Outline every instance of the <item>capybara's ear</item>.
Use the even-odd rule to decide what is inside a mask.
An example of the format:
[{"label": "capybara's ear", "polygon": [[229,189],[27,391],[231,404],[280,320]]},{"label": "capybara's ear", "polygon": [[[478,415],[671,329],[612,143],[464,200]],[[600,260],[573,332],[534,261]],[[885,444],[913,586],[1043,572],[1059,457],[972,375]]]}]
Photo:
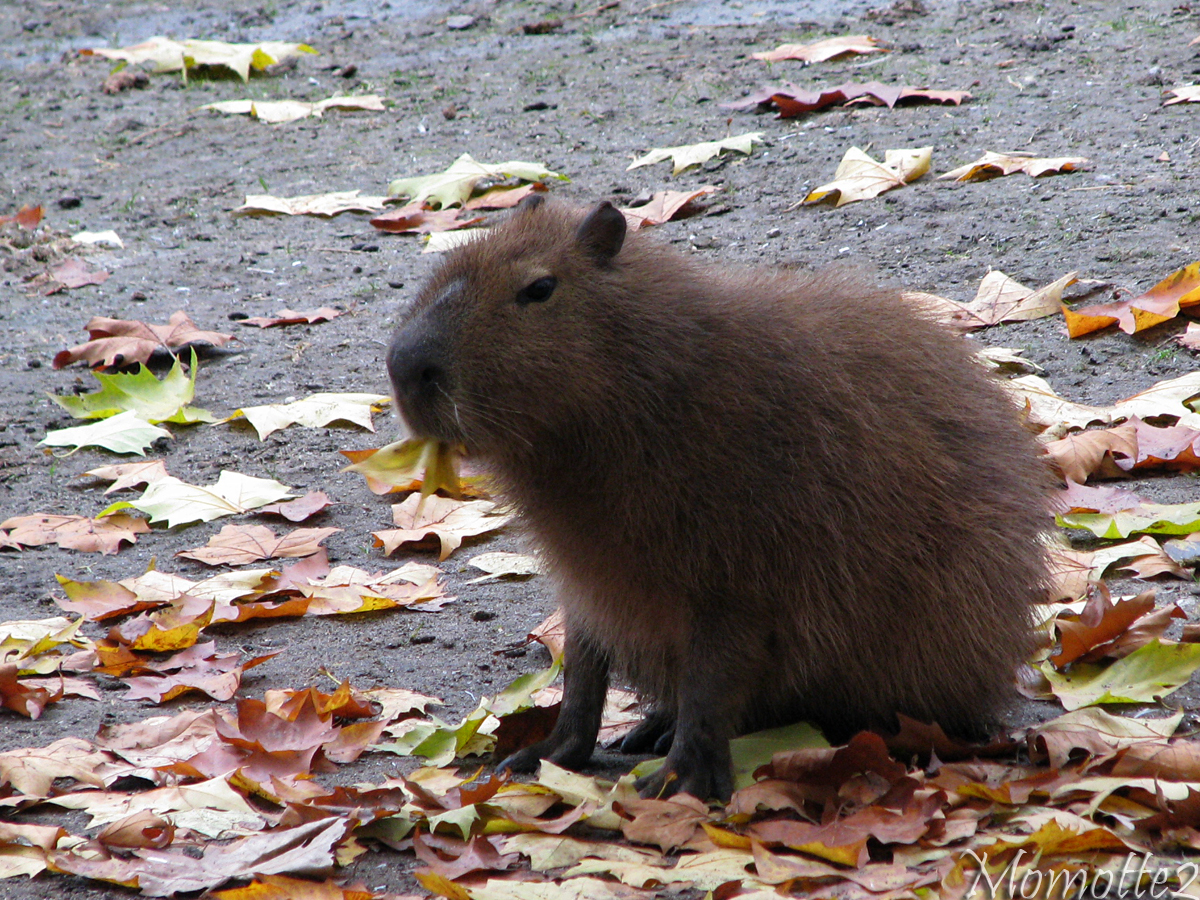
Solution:
[{"label": "capybara's ear", "polygon": [[609,202],[605,201],[596,206],[587,216],[577,229],[576,236],[586,253],[599,263],[607,263],[620,252],[626,234],[627,226],[624,215]]}]

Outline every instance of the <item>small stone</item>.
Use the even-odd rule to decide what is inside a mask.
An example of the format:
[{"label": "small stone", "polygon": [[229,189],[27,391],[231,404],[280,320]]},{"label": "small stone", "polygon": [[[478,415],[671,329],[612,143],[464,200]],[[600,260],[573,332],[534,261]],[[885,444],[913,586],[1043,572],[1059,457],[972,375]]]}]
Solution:
[{"label": "small stone", "polygon": [[468,15],[456,15],[447,18],[445,23],[447,28],[458,31],[469,29],[476,23],[476,17]]},{"label": "small stone", "polygon": [[442,115],[447,120],[453,120],[457,117],[458,111],[454,105],[450,105],[442,109]]},{"label": "small stone", "polygon": [[404,288],[404,282],[400,281],[388,281],[387,283],[390,288],[395,289],[400,289]]},{"label": "small stone", "polygon": [[147,296],[144,292],[140,291],[135,291],[130,295],[130,300],[134,302],[143,302],[147,300]]},{"label": "small stone", "polygon": [[496,614],[493,612],[485,610],[477,610],[472,615],[472,619],[479,622],[484,622],[489,621],[495,618]]},{"label": "small stone", "polygon": [[31,369],[36,369],[41,368],[42,362],[36,358],[32,358],[27,361],[27,367]]},{"label": "small stone", "polygon": [[409,637],[410,644],[416,645],[420,645],[432,643],[436,638],[430,634],[416,634]]},{"label": "small stone", "polygon": [[336,74],[340,77],[347,79],[352,78],[357,74],[357,66],[354,64],[350,64],[336,70]]},{"label": "small stone", "polygon": [[781,229],[777,228],[771,228],[766,234],[766,238],[775,238],[780,237],[782,233]]},{"label": "small stone", "polygon": [[82,204],[82,200],[80,197],[73,195],[68,195],[58,199],[57,204],[62,210],[78,208]]}]

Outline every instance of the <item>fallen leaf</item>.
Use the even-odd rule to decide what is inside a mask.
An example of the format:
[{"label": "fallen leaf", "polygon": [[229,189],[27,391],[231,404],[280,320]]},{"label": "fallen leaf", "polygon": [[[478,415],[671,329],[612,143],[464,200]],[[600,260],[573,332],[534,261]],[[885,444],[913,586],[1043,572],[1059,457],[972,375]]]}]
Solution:
[{"label": "fallen leaf", "polygon": [[360,190],[347,191],[289,197],[277,197],[268,194],[256,195],[247,195],[244,203],[233,210],[233,215],[309,215],[332,217],[344,212],[374,212],[385,207],[388,197],[376,196],[360,196]]},{"label": "fallen leaf", "polygon": [[416,900],[416,898],[389,894],[377,894],[358,884],[347,886],[328,881],[320,882],[283,875],[263,875],[256,878],[246,886],[216,891],[210,895],[217,900],[377,900]]},{"label": "fallen leaf", "polygon": [[1059,670],[1076,661],[1095,662],[1105,658],[1115,658],[1127,655],[1139,646],[1159,637],[1177,610],[1168,608],[1159,633],[1146,636],[1140,643],[1132,644],[1118,642],[1137,622],[1155,609],[1154,592],[1149,591],[1130,598],[1123,597],[1110,601],[1107,589],[1093,591],[1080,614],[1060,613],[1054,623],[1059,635],[1060,650],[1049,659]]},{"label": "fallen leaf", "polygon": [[112,554],[119,552],[122,543],[135,544],[139,535],[150,531],[148,523],[142,518],[118,514],[90,519],[84,516],[43,514],[9,518],[0,524],[0,531],[4,532],[0,546],[14,546],[18,549],[28,546],[40,546],[53,543],[65,549]]},{"label": "fallen leaf", "polygon": [[1169,99],[1164,100],[1163,106],[1183,103],[1200,102],[1200,85],[1189,84],[1175,88],[1164,90],[1162,95],[1174,94],[1175,96]]},{"label": "fallen leaf", "polygon": [[285,123],[309,117],[321,117],[327,109],[377,111],[385,111],[382,99],[376,95],[345,96],[339,95],[315,102],[291,100],[269,101],[248,99],[223,101],[204,105],[198,108],[227,114],[244,115],[272,124]]},{"label": "fallen leaf", "polygon": [[1115,716],[1099,708],[1089,707],[1070,712],[1034,727],[1029,734],[1030,747],[1037,747],[1052,767],[1059,768],[1066,766],[1072,752],[1081,748],[1092,756],[1103,759],[1126,747],[1143,742],[1159,743],[1173,734],[1182,720],[1182,713],[1159,719],[1135,719],[1124,716]]},{"label": "fallen leaf", "polygon": [[850,203],[872,198],[888,190],[902,186],[922,176],[929,170],[932,148],[886,150],[883,164],[875,161],[857,147],[852,147],[844,156],[835,173],[834,181],[816,188],[801,201],[807,205],[831,199],[837,207]]},{"label": "fallen leaf", "polygon": [[479,239],[487,232],[483,229],[470,229],[445,232],[433,232],[428,235],[422,253],[428,253],[445,252]]},{"label": "fallen leaf", "polygon": [[665,148],[656,148],[636,159],[628,166],[627,170],[660,162],[669,159],[673,161],[673,174],[678,174],[689,167],[703,163],[727,150],[747,155],[752,154],[753,143],[764,143],[763,132],[750,132],[719,140]]},{"label": "fallen leaf", "polygon": [[49,796],[57,779],[70,779],[97,788],[105,787],[103,779],[97,774],[100,765],[108,762],[107,755],[96,751],[88,741],[68,736],[41,748],[26,748],[0,753],[0,785],[9,786],[30,798],[44,798]]},{"label": "fallen leaf", "polygon": [[1021,172],[1034,177],[1075,171],[1089,163],[1088,159],[1081,157],[1040,158],[1027,154],[1007,154],[985,151],[984,155],[977,160],[938,176],[939,180],[953,179],[960,182],[980,181]]},{"label": "fallen leaf", "polygon": [[347,421],[374,433],[372,415],[391,403],[390,396],[367,393],[316,393],[296,402],[240,408],[217,424],[222,424],[244,417],[256,430],[261,441],[271,434],[295,423],[309,427],[324,427],[334,422]]},{"label": "fallen leaf", "polygon": [[326,306],[315,309],[300,312],[285,308],[274,316],[264,317],[251,317],[239,320],[238,324],[263,328],[287,325],[302,324],[312,324],[328,321],[344,314],[343,310]]},{"label": "fallen leaf", "polygon": [[694,201],[717,191],[720,188],[705,185],[692,191],[660,191],[655,193],[646,204],[620,209],[630,229],[636,231],[643,227],[663,224],[673,219],[681,212],[685,212]]},{"label": "fallen leaf", "polygon": [[48,271],[44,282],[47,286],[43,293],[47,295],[51,295],[66,289],[74,289],[85,286],[103,284],[111,275],[106,271],[89,269],[86,264],[79,260],[72,258],[66,260]]},{"label": "fallen leaf", "polygon": [[237,692],[244,671],[272,659],[282,650],[252,658],[239,663],[239,653],[217,653],[214,641],[206,644],[196,644],[160,661],[147,659],[141,660],[119,675],[130,689],[124,698],[128,700],[146,699],[158,703],[163,703],[192,691],[198,692],[218,701],[231,700]]},{"label": "fallen leaf", "polygon": [[1195,670],[1200,667],[1200,644],[1183,643],[1174,644],[1158,640],[1146,644],[1133,653],[1107,666],[1084,664],[1072,666],[1070,672],[1060,673],[1048,662],[1041,664],[1041,672],[1049,681],[1051,691],[1067,710],[1105,703],[1144,703],[1155,702],[1186,684]]},{"label": "fallen leaf", "polygon": [[33,206],[25,204],[15,214],[0,216],[0,226],[15,222],[19,228],[26,230],[35,230],[40,223],[44,214],[43,208],[40,204]]},{"label": "fallen leaf", "polygon": [[876,39],[865,35],[850,35],[826,39],[807,44],[784,44],[771,51],[750,54],[752,58],[768,62],[787,60],[797,60],[807,63],[815,63],[847,56],[890,52],[885,48],[881,47]]},{"label": "fallen leaf", "polygon": [[468,565],[481,570],[487,574],[466,582],[468,584],[487,582],[506,577],[526,577],[539,574],[542,570],[537,560],[532,556],[502,551],[496,551],[475,556],[468,561]]},{"label": "fallen leaf", "polygon": [[99,391],[81,395],[47,395],[76,418],[106,418],[127,411],[132,411],[143,421],[155,424],[166,422],[185,424],[214,421],[214,417],[206,410],[188,405],[194,397],[195,383],[198,367],[193,349],[189,376],[184,372],[182,360],[176,356],[173,366],[160,382],[148,368],[140,364],[136,373],[105,374],[96,372],[91,373],[102,384]]},{"label": "fallen leaf", "polygon": [[1074,309],[1062,306],[1070,337],[1075,338],[1115,324],[1130,335],[1177,317],[1181,309],[1200,304],[1200,262],[1196,262],[1174,272],[1144,293],[1129,300]]},{"label": "fallen leaf", "polygon": [[244,565],[271,558],[292,558],[309,556],[319,551],[321,542],[331,535],[343,530],[339,528],[300,528],[278,538],[271,529],[260,525],[225,525],[218,534],[211,537],[205,546],[176,552],[176,556],[192,559],[208,565]]},{"label": "fallen leaf", "polygon": [[71,447],[70,454],[84,447],[96,446],[118,453],[133,453],[141,456],[160,438],[172,438],[170,432],[144,421],[133,411],[127,411],[102,420],[93,424],[49,431],[39,444],[51,447]]},{"label": "fallen leaf", "polygon": [[1026,409],[1026,423],[1039,429],[1082,429],[1094,424],[1106,424],[1136,417],[1143,419],[1172,418],[1181,426],[1200,428],[1200,416],[1185,403],[1200,395],[1200,373],[1192,373],[1163,381],[1110,407],[1093,407],[1072,402],[1056,394],[1047,382],[1039,376],[1030,375],[999,382],[1010,393],[1014,401]]},{"label": "fallen leaf", "polygon": [[229,43],[217,41],[189,40],[178,42],[162,36],[155,36],[142,43],[119,49],[99,48],[87,48],[79,50],[80,56],[98,56],[136,65],[147,62],[153,63],[155,73],[181,71],[186,79],[187,70],[199,66],[225,67],[234,71],[244,82],[248,81],[251,68],[260,71],[283,60],[317,52],[307,44],[270,41],[251,43]]},{"label": "fallen leaf", "polygon": [[404,544],[419,543],[436,536],[441,546],[439,558],[443,560],[462,544],[463,539],[493,531],[507,524],[511,516],[497,513],[493,502],[481,500],[459,501],[434,495],[424,497],[414,494],[406,500],[393,506],[393,518],[397,529],[372,533],[376,540],[375,546],[384,548],[384,554],[389,555]]},{"label": "fallen leaf", "polygon": [[124,249],[124,244],[115,231],[111,230],[100,231],[102,232],[81,231],[71,236],[71,240],[77,243],[92,245],[107,245],[120,249]]},{"label": "fallen leaf", "polygon": [[733,109],[746,109],[756,106],[763,110],[774,108],[778,110],[779,118],[793,118],[837,104],[860,104],[893,107],[900,103],[919,102],[959,105],[973,96],[967,91],[928,90],[909,86],[892,86],[873,81],[865,83],[847,83],[835,87],[811,91],[790,83],[767,87],[740,100],[720,105]]},{"label": "fallen leaf", "polygon": [[0,663],[17,665],[19,674],[50,674],[62,670],[76,650],[88,651],[94,647],[91,641],[78,634],[82,619],[73,622],[65,617],[58,616],[40,620],[19,620],[0,623]]},{"label": "fallen leaf", "polygon": [[1066,480],[1083,484],[1091,475],[1117,469],[1116,458],[1129,459],[1136,457],[1138,450],[1137,427],[1133,424],[1125,424],[1110,429],[1085,431],[1045,444],[1044,449],[1049,460]]},{"label": "fallen leaf", "polygon": [[982,278],[975,299],[967,303],[960,303],[935,295],[918,292],[906,292],[905,296],[947,325],[967,330],[1013,321],[1023,321],[1050,316],[1060,312],[1063,289],[1078,281],[1076,272],[1071,272],[1054,282],[1036,290],[1025,287],[998,270],[991,270]]},{"label": "fallen leaf", "polygon": [[38,719],[49,704],[56,702],[64,696],[61,688],[52,691],[49,685],[42,685],[27,681],[23,682],[18,679],[18,667],[13,664],[0,664],[0,706],[33,720]]},{"label": "fallen leaf", "polygon": [[382,214],[370,220],[370,224],[382,231],[390,233],[420,233],[427,234],[450,231],[471,226],[483,221],[483,217],[477,216],[465,219],[458,219],[462,209],[450,207],[437,210],[428,209],[422,204],[411,202],[405,206]]},{"label": "fallen leaf", "polygon": [[426,204],[438,208],[464,205],[481,183],[500,181],[512,178],[529,182],[541,182],[549,178],[565,181],[569,180],[566,176],[550,171],[540,164],[516,161],[493,164],[479,163],[465,152],[444,171],[433,175],[394,179],[388,186],[389,197],[410,197],[410,204]]},{"label": "fallen leaf", "polygon": [[57,369],[82,359],[95,367],[124,366],[147,362],[156,351],[174,351],[192,344],[209,344],[219,348],[233,339],[232,335],[198,330],[184,311],[176,311],[165,326],[148,325],[139,321],[94,317],[86,325],[90,341],[56,354],[52,364]]},{"label": "fallen leaf", "polygon": [[488,210],[508,209],[516,206],[526,197],[533,193],[546,193],[549,189],[543,182],[535,181],[518,186],[500,185],[489,189],[467,201],[462,208],[473,210],[479,209]]},{"label": "fallen leaf", "polygon": [[169,527],[196,521],[206,522],[223,516],[242,513],[292,496],[291,489],[277,481],[249,476],[223,469],[215,484],[204,487],[188,484],[171,475],[150,484],[140,498],[125,504],[151,515],[151,522],[167,521]]},{"label": "fallen leaf", "polygon": [[292,522],[301,522],[329,507],[332,503],[323,491],[313,491],[295,500],[263,506],[257,509],[258,514],[269,514],[278,515]]}]

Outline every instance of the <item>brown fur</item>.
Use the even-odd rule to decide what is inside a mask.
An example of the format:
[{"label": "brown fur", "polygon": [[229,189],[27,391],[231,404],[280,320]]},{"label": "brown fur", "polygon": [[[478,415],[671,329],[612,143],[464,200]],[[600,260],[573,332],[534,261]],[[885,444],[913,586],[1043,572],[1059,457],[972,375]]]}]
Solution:
[{"label": "brown fur", "polygon": [[[388,359],[402,414],[423,435],[461,442],[493,471],[544,555],[567,614],[568,640],[566,723],[532,752],[577,765],[591,753],[598,692],[610,666],[657,703],[658,717],[644,737],[675,733],[666,773],[643,788],[728,794],[727,738],[746,730],[808,718],[840,737],[864,727],[891,727],[898,711],[960,733],[979,730],[1010,695],[1013,669],[1028,649],[1028,605],[1044,591],[1045,471],[1011,404],[973,358],[967,342],[920,317],[898,297],[846,269],[814,274],[706,265],[634,232],[610,260],[583,240],[601,227],[579,210],[545,203],[518,211],[490,235],[451,253],[406,314]],[[558,284],[545,302],[516,303],[517,291],[550,274]],[[515,768],[530,768],[530,752],[510,759]],[[419,370],[428,391],[413,387]]]}]

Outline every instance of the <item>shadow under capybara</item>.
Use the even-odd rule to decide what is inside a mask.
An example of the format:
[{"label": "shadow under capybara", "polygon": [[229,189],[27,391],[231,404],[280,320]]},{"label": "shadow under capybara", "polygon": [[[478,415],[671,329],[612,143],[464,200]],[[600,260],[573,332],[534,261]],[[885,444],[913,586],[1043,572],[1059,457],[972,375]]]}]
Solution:
[{"label": "shadow under capybara", "polygon": [[732,788],[729,740],[741,732],[806,719],[840,739],[862,728],[894,728],[896,712],[938,724],[952,733],[980,733],[1012,693],[1013,670],[1030,648],[1030,604],[1045,596],[1046,468],[1010,401],[962,340],[901,298],[848,268],[813,274],[702,263],[627,228],[623,214],[607,203],[585,210],[529,199],[487,235],[450,252],[404,315],[386,360],[399,410],[415,435],[461,445],[488,468],[540,550],[566,615],[565,699],[550,737],[511,756],[501,766],[529,772],[542,757],[575,768],[593,753],[610,671],[627,679],[655,705],[622,748],[666,752],[666,765],[637,785],[646,796],[681,792],[727,798]]}]

